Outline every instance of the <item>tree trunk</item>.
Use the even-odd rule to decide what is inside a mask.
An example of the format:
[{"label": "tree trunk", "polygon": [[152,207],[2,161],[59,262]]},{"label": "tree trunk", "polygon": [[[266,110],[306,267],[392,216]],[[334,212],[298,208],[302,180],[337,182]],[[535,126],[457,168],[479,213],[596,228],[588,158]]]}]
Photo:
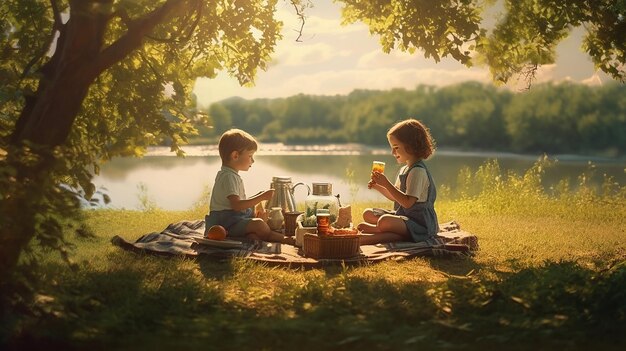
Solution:
[{"label": "tree trunk", "polygon": [[[87,9],[91,4],[87,1],[73,1],[70,18],[62,27],[54,54],[41,70],[42,76],[35,94],[26,98],[25,104],[11,136],[7,159],[8,166],[16,171],[14,185],[7,196],[2,199],[2,209],[4,218],[13,225],[2,223],[0,231],[0,282],[6,282],[19,260],[20,254],[36,233],[36,213],[32,209],[42,199],[43,187],[51,185],[45,178],[55,165],[55,160],[50,151],[66,142],[72,126],[90,86],[98,74],[94,71],[93,62],[101,50],[105,28],[109,17],[104,13]],[[26,162],[20,150],[25,145],[29,145],[37,161]],[[17,223],[11,218],[20,218],[25,223]]]},{"label": "tree trunk", "polygon": [[[11,192],[0,203],[0,219],[1,223],[0,228],[0,291],[7,293],[4,286],[12,282],[10,276],[17,264],[23,251],[35,234],[35,219],[38,214],[36,205],[45,185],[49,183],[45,179],[47,174],[35,172],[35,169],[44,169],[53,160],[49,157],[45,157],[39,162],[30,171],[26,171],[23,165],[20,171],[25,174],[30,173],[30,177],[24,177],[19,181],[15,180],[10,189],[6,189]],[[8,164],[13,168],[17,163],[10,160]],[[15,159],[22,159],[19,154]]]},{"label": "tree trunk", "polygon": [[86,1],[73,1],[71,11],[70,18],[67,23],[62,26],[54,54],[41,70],[42,75],[36,94],[28,99],[24,108],[18,120],[11,139],[12,144],[18,146],[25,141],[48,147],[59,146],[65,142],[90,86],[99,73],[95,71],[93,65],[102,48],[103,37],[109,17],[104,13],[89,10],[90,2]]},{"label": "tree trunk", "polygon": [[[5,218],[14,225],[0,222],[0,285],[6,282],[20,258],[20,254],[36,233],[36,213],[31,205],[40,203],[44,187],[54,186],[46,176],[56,166],[52,151],[66,142],[75,119],[93,81],[105,70],[123,59],[140,46],[145,35],[169,16],[185,6],[187,0],[167,0],[164,4],[142,17],[134,19],[126,19],[127,32],[104,49],[104,37],[108,23],[114,14],[110,13],[113,0],[70,0],[70,17],[66,24],[57,23],[60,33],[54,54],[40,70],[41,76],[36,94],[26,97],[24,106],[11,137],[6,161],[9,168],[16,171],[14,185],[0,200],[0,219]],[[25,161],[20,153],[25,145],[30,146],[32,151],[38,153],[37,162]],[[16,223],[11,220],[12,214],[20,216],[24,223]]]}]

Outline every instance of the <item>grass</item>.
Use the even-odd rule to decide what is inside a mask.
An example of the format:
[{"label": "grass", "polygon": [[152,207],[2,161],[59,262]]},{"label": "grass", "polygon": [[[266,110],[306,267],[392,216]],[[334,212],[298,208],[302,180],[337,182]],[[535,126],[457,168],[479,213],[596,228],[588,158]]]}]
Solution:
[{"label": "grass", "polygon": [[[116,233],[131,241],[148,232],[161,230],[174,221],[202,218],[205,210],[200,208],[179,212],[92,211],[86,220],[96,237],[75,239],[74,266],[67,266],[54,253],[44,254],[40,275],[44,284],[29,315],[14,315],[2,328],[10,349],[117,350],[157,349],[162,350],[231,349],[277,350],[282,349],[315,350],[404,350],[427,349],[525,350],[529,349],[622,350],[626,345],[626,187],[608,183],[601,189],[592,189],[581,180],[574,192],[564,185],[559,191],[541,189],[541,162],[523,175],[501,175],[497,163],[486,164],[475,173],[465,172],[457,194],[443,192],[436,205],[440,221],[457,220],[463,228],[479,236],[480,250],[476,256],[462,259],[422,258],[358,266],[335,266],[309,270],[273,267],[240,259],[219,262],[203,259],[167,258],[129,253],[111,245],[109,240]],[[384,203],[353,203],[353,215],[367,207],[388,205]]]}]

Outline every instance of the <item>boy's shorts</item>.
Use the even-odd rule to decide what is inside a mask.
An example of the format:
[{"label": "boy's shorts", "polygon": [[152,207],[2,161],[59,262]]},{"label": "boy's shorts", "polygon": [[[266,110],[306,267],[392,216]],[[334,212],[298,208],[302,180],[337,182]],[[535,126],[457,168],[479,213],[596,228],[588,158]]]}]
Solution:
[{"label": "boy's shorts", "polygon": [[251,208],[241,211],[230,210],[212,211],[207,215],[205,217],[205,231],[204,235],[206,236],[206,232],[212,225],[221,225],[228,231],[227,237],[238,238],[243,238],[248,234],[246,230],[248,223],[252,220],[253,212]]}]

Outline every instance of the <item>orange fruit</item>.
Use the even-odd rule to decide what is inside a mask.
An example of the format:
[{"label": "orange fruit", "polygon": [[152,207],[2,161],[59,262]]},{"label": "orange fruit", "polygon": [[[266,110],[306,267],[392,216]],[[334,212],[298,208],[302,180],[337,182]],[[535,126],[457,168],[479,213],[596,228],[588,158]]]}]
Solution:
[{"label": "orange fruit", "polygon": [[227,231],[226,230],[223,226],[219,225],[214,225],[209,228],[209,229],[206,234],[208,239],[217,240],[223,240],[225,239],[227,235]]}]

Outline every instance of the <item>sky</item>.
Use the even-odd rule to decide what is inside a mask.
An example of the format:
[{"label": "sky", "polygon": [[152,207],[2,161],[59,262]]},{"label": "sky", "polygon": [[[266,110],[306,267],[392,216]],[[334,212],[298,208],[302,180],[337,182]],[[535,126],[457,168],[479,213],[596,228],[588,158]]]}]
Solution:
[{"label": "sky", "polygon": [[[266,71],[259,70],[253,87],[240,87],[236,79],[223,72],[213,79],[201,78],[197,80],[194,89],[200,106],[207,106],[214,102],[235,96],[247,99],[288,97],[299,94],[318,95],[345,95],[356,89],[385,90],[396,88],[412,89],[421,84],[440,86],[450,85],[470,80],[493,84],[486,67],[467,67],[450,58],[444,58],[439,62],[424,58],[421,52],[417,51],[412,55],[398,50],[387,54],[383,52],[377,36],[370,35],[366,26],[361,23],[344,26],[340,25],[340,7],[329,0],[315,0],[313,8],[307,9],[305,26],[300,41],[296,41],[300,24],[293,8],[287,1],[278,1],[277,17],[284,22],[283,39],[278,42],[272,61]],[[557,48],[557,59],[554,64],[542,66],[538,72],[534,84],[551,81],[558,82],[567,80],[592,85],[598,85],[611,80],[605,74],[596,71],[590,58],[581,49],[582,30],[576,29]],[[521,84],[513,82],[508,87],[514,90],[521,90]]]}]

